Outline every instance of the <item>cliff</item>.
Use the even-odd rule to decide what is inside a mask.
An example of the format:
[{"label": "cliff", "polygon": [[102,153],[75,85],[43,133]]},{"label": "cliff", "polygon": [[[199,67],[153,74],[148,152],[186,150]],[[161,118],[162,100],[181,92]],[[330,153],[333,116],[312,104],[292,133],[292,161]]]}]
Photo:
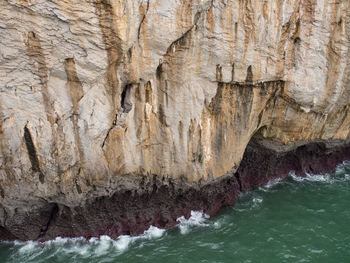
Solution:
[{"label": "cliff", "polygon": [[235,202],[238,191],[246,190],[271,178],[288,174],[289,170],[318,172],[331,170],[337,162],[349,157],[350,119],[350,1],[284,0],[196,0],[192,1],[148,0],[72,0],[0,0],[0,7],[0,210],[0,239],[24,239],[51,238],[57,235],[68,236],[139,233],[152,224],[164,227],[173,225],[177,217],[194,209],[202,209],[213,215],[221,206]]}]

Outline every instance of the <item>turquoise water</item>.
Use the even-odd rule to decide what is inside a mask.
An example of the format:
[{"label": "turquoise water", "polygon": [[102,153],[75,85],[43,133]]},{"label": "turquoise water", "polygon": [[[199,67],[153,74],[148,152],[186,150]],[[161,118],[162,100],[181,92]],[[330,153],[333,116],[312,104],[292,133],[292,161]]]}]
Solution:
[{"label": "turquoise water", "polygon": [[104,236],[99,239],[84,240],[80,239],[58,239],[43,244],[35,242],[24,242],[0,243],[0,262],[66,262],[160,262],[164,263],[177,262],[229,262],[246,263],[250,262],[277,263],[315,262],[320,263],[350,263],[350,163],[338,167],[337,172],[332,175],[315,175],[304,178],[296,178],[291,174],[287,180],[282,182],[275,181],[262,188],[241,195],[238,203],[233,207],[227,207],[218,215],[214,218],[210,219],[201,212],[193,212],[189,220],[180,217],[178,227],[166,231],[152,227],[142,235],[137,237],[122,236],[116,241]]}]

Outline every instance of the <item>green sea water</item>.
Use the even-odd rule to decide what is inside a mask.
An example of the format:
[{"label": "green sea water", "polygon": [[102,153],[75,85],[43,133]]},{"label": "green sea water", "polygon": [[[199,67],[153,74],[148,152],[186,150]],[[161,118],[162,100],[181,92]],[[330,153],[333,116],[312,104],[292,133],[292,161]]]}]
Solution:
[{"label": "green sea water", "polygon": [[98,239],[66,239],[58,238],[53,241],[44,243],[30,242],[22,242],[0,243],[0,262],[37,262],[65,262],[150,262],[154,263],[191,262],[284,263],[308,262],[327,263],[350,263],[350,163],[346,163],[337,167],[337,173],[330,175],[310,175],[305,178],[297,178],[292,174],[283,182],[276,181],[251,192],[242,194],[236,206],[224,208],[221,213],[215,217],[210,219],[199,211],[193,212],[190,219],[179,218],[179,225],[167,231],[152,227],[142,235],[135,237],[123,236],[114,241],[104,235]]}]

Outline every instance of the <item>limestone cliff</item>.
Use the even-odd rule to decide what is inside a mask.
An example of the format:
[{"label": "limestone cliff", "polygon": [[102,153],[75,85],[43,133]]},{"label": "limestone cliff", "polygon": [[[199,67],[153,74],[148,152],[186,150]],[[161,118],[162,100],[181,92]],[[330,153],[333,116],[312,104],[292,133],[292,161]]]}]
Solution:
[{"label": "limestone cliff", "polygon": [[[151,224],[169,226],[169,207],[164,202],[161,211],[152,211],[140,219],[129,219],[153,202],[155,208],[169,192],[173,193],[172,201],[187,208],[174,213],[171,217],[205,206],[205,201],[215,199],[215,208],[232,202],[237,198],[230,185],[240,185],[241,190],[246,189],[243,179],[233,175],[238,169],[248,144],[253,137],[278,155],[313,142],[321,143],[324,151],[336,146],[339,156],[333,160],[350,156],[344,146],[350,143],[350,1],[330,0],[147,0],[0,0],[0,238],[35,239],[39,237],[51,238],[58,234],[70,236],[109,233],[133,233],[141,221],[144,228]],[[203,197],[203,189],[215,181],[221,190],[211,190]],[[105,217],[113,218],[100,229],[95,229]],[[293,158],[284,156],[281,160],[301,159],[297,151]],[[252,150],[245,155],[259,159],[251,145]],[[63,225],[72,221],[76,228]],[[215,198],[228,194],[229,199]],[[255,174],[246,177],[250,183]],[[118,210],[118,219],[112,214]]]}]

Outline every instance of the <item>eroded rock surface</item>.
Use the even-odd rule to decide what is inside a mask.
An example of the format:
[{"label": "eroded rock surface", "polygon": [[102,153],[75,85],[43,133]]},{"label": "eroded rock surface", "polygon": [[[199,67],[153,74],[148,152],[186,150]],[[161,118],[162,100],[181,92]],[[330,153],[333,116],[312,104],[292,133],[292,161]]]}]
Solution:
[{"label": "eroded rock surface", "polygon": [[[335,163],[350,157],[348,149],[350,129],[350,1],[324,0],[266,0],[196,0],[192,1],[146,0],[72,0],[0,0],[0,7],[0,212],[0,239],[24,239],[51,238],[57,235],[65,236],[136,233],[152,224],[166,227],[174,224],[176,216],[189,213],[190,209],[203,209],[213,215],[220,206],[234,203],[240,190],[247,190],[276,176],[285,176],[291,168],[298,172],[327,170],[334,167]],[[260,160],[271,173],[261,173],[251,166],[252,159]],[[136,216],[141,213],[148,215],[142,218]]]}]

